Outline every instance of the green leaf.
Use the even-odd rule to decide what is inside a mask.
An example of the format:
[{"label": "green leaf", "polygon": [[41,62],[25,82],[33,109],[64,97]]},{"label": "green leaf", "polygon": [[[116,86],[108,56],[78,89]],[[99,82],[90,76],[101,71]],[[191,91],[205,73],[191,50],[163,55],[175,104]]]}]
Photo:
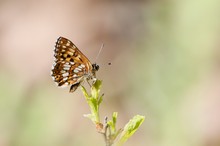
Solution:
[{"label": "green leaf", "polygon": [[[143,122],[145,118],[144,116],[137,115],[132,118],[125,126],[124,129],[122,129],[116,130],[116,125],[118,113],[117,112],[113,112],[112,116],[112,120],[110,120],[107,122],[107,126],[108,124],[105,134],[104,132],[106,139],[106,143],[113,144],[117,138],[118,140],[116,144],[117,146],[121,146],[123,144],[133,135]],[[104,94],[100,96],[100,90],[102,83],[102,81],[100,80],[96,80],[96,82],[92,85],[91,90],[91,94],[88,94],[87,89],[86,91],[85,87],[81,86],[81,89],[90,108],[90,112],[92,113],[84,115],[84,116],[88,118],[96,125],[96,129],[101,132],[103,132],[103,125],[104,124],[100,123],[99,110],[99,106],[101,103],[103,99]],[[118,135],[120,135],[119,139],[118,136]]]},{"label": "green leaf", "polygon": [[128,139],[129,138],[133,135],[143,122],[145,118],[146,117],[139,115],[137,115],[133,117],[125,126],[122,133],[121,134],[119,140],[117,144],[117,146],[120,146],[125,143]]},{"label": "green leaf", "polygon": [[117,117],[118,113],[117,112],[113,112],[112,116],[112,120],[109,120],[108,123],[109,127],[110,126],[112,134],[115,134],[116,132],[116,125]]},{"label": "green leaf", "polygon": [[114,125],[116,125],[117,118],[118,114],[117,112],[114,112],[112,116],[112,120]]},{"label": "green leaf", "polygon": [[99,97],[100,90],[102,82],[101,80],[96,80],[96,82],[92,85],[91,90],[91,95],[89,95],[85,88],[86,87],[81,86],[81,89],[90,108],[91,114],[88,114],[86,117],[90,118],[93,122],[94,123],[98,123],[100,122],[99,113],[99,106],[102,101],[102,96]]},{"label": "green leaf", "polygon": [[103,100],[103,98],[104,94],[103,94],[99,97],[98,101],[98,105],[100,105]]},{"label": "green leaf", "polygon": [[87,98],[89,98],[88,92],[86,90],[84,86],[81,86],[81,89],[87,101]]},{"label": "green leaf", "polygon": [[101,80],[96,80],[96,82],[92,85],[91,92],[92,97],[98,99],[98,95],[99,95],[102,82]]}]

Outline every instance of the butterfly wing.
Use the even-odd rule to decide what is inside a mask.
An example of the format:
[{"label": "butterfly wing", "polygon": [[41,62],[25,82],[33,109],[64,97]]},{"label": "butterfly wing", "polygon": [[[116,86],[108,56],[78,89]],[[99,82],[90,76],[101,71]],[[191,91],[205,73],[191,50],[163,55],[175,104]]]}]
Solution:
[{"label": "butterfly wing", "polygon": [[75,89],[79,86],[79,83],[83,80],[84,76],[85,75],[89,73],[92,69],[92,65],[86,56],[69,40],[65,38],[61,37],[60,36],[57,40],[55,47],[55,52],[54,56],[55,58],[55,62],[53,66],[52,72],[52,76],[54,80],[58,85],[58,86],[71,85],[75,85],[76,83],[77,87]]}]

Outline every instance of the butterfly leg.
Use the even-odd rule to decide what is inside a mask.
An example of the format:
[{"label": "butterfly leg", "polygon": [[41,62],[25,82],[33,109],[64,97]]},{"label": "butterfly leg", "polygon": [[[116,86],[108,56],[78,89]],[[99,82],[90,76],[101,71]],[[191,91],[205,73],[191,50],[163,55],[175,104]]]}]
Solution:
[{"label": "butterfly leg", "polygon": [[92,78],[92,83],[93,84],[91,85],[89,81],[91,80],[91,79],[87,78],[86,80],[90,87],[92,87],[92,85],[95,83],[97,79],[96,78]]},{"label": "butterfly leg", "polygon": [[87,83],[89,84],[90,88],[92,87],[90,83],[89,82],[90,79],[86,79]]},{"label": "butterfly leg", "polygon": [[93,84],[96,82],[97,78],[95,77],[94,76],[92,83]]}]

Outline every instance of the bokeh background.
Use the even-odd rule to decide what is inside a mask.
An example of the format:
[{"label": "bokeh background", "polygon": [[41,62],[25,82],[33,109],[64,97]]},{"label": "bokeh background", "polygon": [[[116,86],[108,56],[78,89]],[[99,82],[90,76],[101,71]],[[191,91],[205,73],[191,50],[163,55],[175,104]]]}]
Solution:
[{"label": "bokeh background", "polygon": [[115,111],[119,113],[117,128],[123,127],[134,115],[138,114],[146,116],[145,121],[137,132],[126,142],[125,146],[220,146],[220,0],[186,0],[182,1],[168,0],[37,0],[0,0],[0,146],[84,146],[89,145],[104,146],[103,136],[96,132],[94,125],[82,115],[90,112],[80,89],[72,94],[68,93],[69,88],[61,89],[56,87],[50,75],[51,67],[53,63],[53,52],[56,39],[60,36],[66,37],[73,41],[92,62],[94,62],[102,43],[106,44],[97,61],[101,68],[97,74],[98,78],[103,80],[102,91],[105,95],[101,108],[101,117],[107,116],[111,118],[111,113]]}]

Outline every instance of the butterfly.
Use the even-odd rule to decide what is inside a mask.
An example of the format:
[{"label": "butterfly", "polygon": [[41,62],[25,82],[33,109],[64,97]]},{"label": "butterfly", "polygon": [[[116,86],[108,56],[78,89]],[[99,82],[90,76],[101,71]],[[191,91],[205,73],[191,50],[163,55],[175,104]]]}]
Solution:
[{"label": "butterfly", "polygon": [[56,42],[55,46],[54,55],[55,59],[53,64],[52,69],[51,75],[54,81],[58,86],[63,87],[70,85],[70,89],[69,92],[74,92],[81,84],[85,79],[89,84],[90,79],[91,80],[96,80],[96,73],[99,69],[99,67],[96,63],[92,64],[89,60],[72,42],[66,38],[62,37],[59,37]]}]

